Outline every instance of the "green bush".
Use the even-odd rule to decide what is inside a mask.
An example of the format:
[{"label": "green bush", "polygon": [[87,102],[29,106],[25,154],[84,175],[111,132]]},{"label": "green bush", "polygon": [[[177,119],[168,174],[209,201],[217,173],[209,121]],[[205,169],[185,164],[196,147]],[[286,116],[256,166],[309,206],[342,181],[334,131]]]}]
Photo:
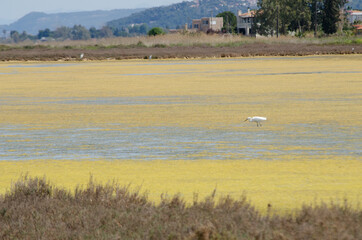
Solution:
[{"label": "green bush", "polygon": [[162,35],[165,34],[164,30],[162,28],[156,27],[154,28],[152,28],[148,33],[149,37],[150,36]]}]

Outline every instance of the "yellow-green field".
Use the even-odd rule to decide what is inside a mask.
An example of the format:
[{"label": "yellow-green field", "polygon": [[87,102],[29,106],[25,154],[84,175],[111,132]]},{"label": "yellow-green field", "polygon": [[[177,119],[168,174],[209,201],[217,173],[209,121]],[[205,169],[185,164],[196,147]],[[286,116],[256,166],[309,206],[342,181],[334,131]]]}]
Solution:
[{"label": "yellow-green field", "polygon": [[[334,200],[341,201],[347,197],[356,207],[362,192],[361,136],[362,118],[362,55],[343,56],[332,56],[181,60],[139,60],[96,62],[50,63],[0,63],[0,192],[4,193],[21,174],[27,172],[31,175],[46,175],[51,182],[71,189],[78,184],[86,184],[91,173],[100,182],[116,179],[121,184],[142,185],[142,191],[148,191],[151,199],[157,202],[162,193],[173,194],[179,192],[190,202],[193,198],[193,193],[198,193],[200,199],[209,194],[216,188],[219,195],[229,194],[238,199],[244,192],[259,209],[265,210],[268,203],[282,211],[300,207],[302,203]],[[247,116],[266,116],[269,120],[258,129],[253,123],[242,122]]]},{"label": "yellow-green field", "polygon": [[362,181],[361,172],[361,161],[353,160],[338,159],[340,160],[292,161],[266,161],[262,160],[210,161],[205,160],[195,161],[71,161],[40,161],[0,162],[1,174],[0,179],[2,191],[10,186],[10,180],[27,171],[30,175],[43,176],[45,173],[54,185],[72,189],[78,185],[87,186],[91,172],[94,179],[104,183],[108,180],[117,179],[121,185],[130,185],[135,188],[141,187],[141,192],[147,191],[150,200],[158,202],[162,193],[171,196],[178,193],[191,203],[195,193],[199,194],[197,199],[201,200],[210,195],[216,189],[217,196],[225,196],[229,194],[238,200],[244,193],[257,208],[263,212],[267,210],[267,205],[271,204],[276,210],[288,211],[299,207],[304,203],[318,203],[322,200],[329,203],[331,200],[342,204],[346,198],[355,208],[361,199],[361,185]]}]

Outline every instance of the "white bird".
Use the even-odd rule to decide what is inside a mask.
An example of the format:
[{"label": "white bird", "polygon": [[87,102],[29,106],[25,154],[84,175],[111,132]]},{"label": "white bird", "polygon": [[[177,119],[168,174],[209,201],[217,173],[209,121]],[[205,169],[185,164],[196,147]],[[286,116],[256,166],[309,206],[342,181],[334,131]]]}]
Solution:
[{"label": "white bird", "polygon": [[268,119],[265,117],[253,116],[255,117],[248,117],[244,122],[249,120],[249,122],[255,122],[257,123],[257,127],[262,126],[261,122],[264,121],[265,121]]},{"label": "white bird", "polygon": [[83,59],[84,55],[84,53],[81,53],[80,55],[80,59]]}]

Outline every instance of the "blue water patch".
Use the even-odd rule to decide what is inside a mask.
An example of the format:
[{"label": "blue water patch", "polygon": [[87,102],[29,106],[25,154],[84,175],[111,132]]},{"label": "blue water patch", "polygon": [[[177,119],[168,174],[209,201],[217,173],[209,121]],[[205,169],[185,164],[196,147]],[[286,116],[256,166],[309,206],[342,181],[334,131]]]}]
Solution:
[{"label": "blue water patch", "polygon": [[220,103],[219,98],[224,96],[213,97],[194,95],[186,95],[184,96],[144,96],[138,97],[116,97],[78,98],[77,97],[71,98],[55,98],[51,97],[35,98],[4,97],[0,97],[0,101],[5,105],[12,106],[37,105],[50,104],[59,104],[70,105],[74,104],[83,105],[160,105],[183,104],[196,104],[200,105],[221,104],[233,104],[231,103]]},{"label": "blue water patch", "polygon": [[72,63],[56,63],[54,64],[31,64],[23,65],[19,64],[13,65],[9,65],[6,67],[11,68],[40,68],[57,67],[61,67],[76,66],[80,64]]},{"label": "blue water patch", "polygon": [[315,71],[307,72],[303,71],[305,72],[292,72],[274,73],[263,73],[247,74],[244,75],[253,75],[257,76],[259,75],[264,76],[281,75],[303,75],[320,74],[338,74],[355,73],[362,73],[362,71]]},{"label": "blue water patch", "polygon": [[[243,101],[225,101],[224,98],[230,98],[230,96],[224,96],[222,95],[216,96],[184,95],[176,96],[148,96],[126,97],[99,97],[89,98],[91,97],[83,98],[77,97],[65,98],[43,97],[22,97],[0,96],[0,101],[2,105],[13,106],[45,105],[50,105],[54,104],[61,105],[70,105],[74,104],[81,105],[164,105],[181,104],[186,105],[190,104],[195,105],[233,105],[244,104],[255,105],[266,104],[268,101],[254,101],[246,99]],[[335,96],[327,98],[315,98],[311,97],[307,98],[302,94],[293,94],[290,95],[284,94],[277,100],[283,102],[291,100],[295,101],[328,102],[347,102],[362,100],[362,94],[350,94],[347,96]],[[236,95],[235,99],[237,99]]]},{"label": "blue water patch", "polygon": [[135,73],[131,74],[133,73],[127,74],[121,74],[121,76],[152,76],[169,75],[178,75],[191,74],[200,73],[198,72],[171,72],[169,73]]},{"label": "blue water patch", "polygon": [[18,74],[18,72],[16,71],[12,71],[14,72],[0,72],[0,75],[9,75]]},{"label": "blue water patch", "polygon": [[207,159],[255,159],[274,160],[287,155],[289,160],[300,155],[305,156],[346,156],[357,157],[361,155],[362,144],[360,140],[362,137],[360,128],[335,126],[331,125],[291,124],[282,127],[282,131],[269,130],[267,125],[259,128],[251,124],[214,129],[190,127],[128,127],[120,125],[111,125],[106,128],[98,127],[59,129],[34,129],[23,126],[9,126],[0,128],[0,160],[60,159],[78,160],[87,159],[132,159],[153,160],[160,159],[171,160],[180,159],[184,160]]}]

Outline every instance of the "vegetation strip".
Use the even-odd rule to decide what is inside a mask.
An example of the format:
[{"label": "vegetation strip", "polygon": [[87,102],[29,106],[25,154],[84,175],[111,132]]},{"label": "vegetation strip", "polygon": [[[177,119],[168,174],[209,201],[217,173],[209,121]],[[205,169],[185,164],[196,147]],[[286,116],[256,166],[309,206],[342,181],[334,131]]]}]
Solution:
[{"label": "vegetation strip", "polygon": [[158,203],[163,192],[172,195],[180,193],[186,202],[192,203],[195,191],[202,200],[217,187],[217,196],[224,196],[229,195],[236,199],[246,193],[253,204],[260,212],[265,213],[268,204],[273,204],[273,211],[280,213],[289,213],[300,207],[305,203],[310,203],[322,201],[327,202],[331,200],[342,202],[344,198],[348,198],[350,203],[354,208],[358,208],[362,177],[360,173],[362,165],[360,161],[346,156],[342,158],[334,158],[330,155],[330,160],[319,160],[312,157],[302,156],[300,160],[291,160],[287,155],[284,160],[267,161],[263,160],[189,160],[185,161],[179,160],[154,160],[150,161],[124,160],[103,161],[99,160],[82,161],[68,160],[39,160],[17,161],[0,161],[0,194],[4,194],[11,184],[23,173],[29,172],[29,176],[46,176],[52,183],[73,191],[78,185],[86,185],[91,173],[98,182],[105,183],[114,179],[121,185],[127,185],[131,183],[131,190],[141,186],[143,192],[147,190],[149,200]]},{"label": "vegetation strip", "polygon": [[[191,58],[206,58],[215,57],[219,58],[228,57],[272,56],[299,56],[314,55],[337,54],[362,54],[362,44],[353,42],[346,44],[334,44],[322,45],[305,43],[305,44],[284,43],[282,44],[252,43],[244,44],[232,43],[216,46],[211,46],[207,44],[202,44],[190,46],[164,45],[160,44],[149,47],[141,46],[122,46],[124,45],[103,47],[99,46],[90,46],[53,48],[45,46],[27,46],[15,48],[4,46],[0,46],[1,51],[0,61],[55,61],[62,60],[66,61],[77,60],[105,60],[114,59],[118,60],[125,59],[148,59],[151,54],[153,59]],[[80,59],[80,53],[84,53],[84,59]]]},{"label": "vegetation strip", "polygon": [[159,205],[155,205],[147,200],[147,196],[131,191],[126,187],[121,187],[115,184],[100,185],[95,183],[91,178],[86,188],[77,188],[74,194],[49,184],[44,178],[32,178],[25,176],[13,185],[11,191],[4,195],[0,195],[0,239],[133,239],[330,239],[362,239],[362,212],[351,208],[346,200],[342,205],[332,203],[328,205],[323,203],[315,206],[305,206],[293,215],[282,216],[269,214],[265,216],[260,214],[246,199],[235,200],[227,196],[216,201],[214,194],[201,201],[196,198],[191,205],[187,205],[180,196],[164,197]]}]

